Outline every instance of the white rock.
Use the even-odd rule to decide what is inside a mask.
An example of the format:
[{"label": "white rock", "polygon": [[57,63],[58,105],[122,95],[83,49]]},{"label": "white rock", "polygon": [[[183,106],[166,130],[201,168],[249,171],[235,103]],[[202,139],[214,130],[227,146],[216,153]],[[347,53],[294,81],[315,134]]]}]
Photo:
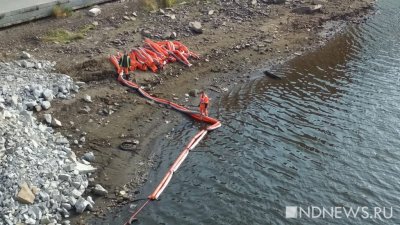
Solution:
[{"label": "white rock", "polygon": [[52,125],[54,127],[61,127],[62,125],[62,123],[58,120],[54,118],[52,118],[51,126]]},{"label": "white rock", "polygon": [[45,89],[42,94],[45,100],[50,101],[52,101],[54,97],[53,92],[53,91],[49,89]]},{"label": "white rock", "polygon": [[69,143],[68,139],[67,139],[64,137],[60,137],[56,139],[55,142],[57,144],[61,145],[68,144]]},{"label": "white rock", "polygon": [[90,96],[86,94],[83,98],[84,101],[90,103],[92,102],[91,96]]},{"label": "white rock", "polygon": [[32,56],[28,53],[24,51],[21,53],[21,58],[24,59],[30,59],[31,57]]},{"label": "white rock", "polygon": [[78,198],[83,194],[82,192],[76,189],[74,189],[71,194],[72,194],[73,197]]},{"label": "white rock", "polygon": [[48,109],[51,107],[51,103],[48,101],[43,101],[41,105],[43,109],[47,110]]},{"label": "white rock", "polygon": [[108,191],[99,184],[96,184],[93,190],[93,193],[100,196],[104,196],[108,194]]},{"label": "white rock", "polygon": [[52,118],[51,114],[44,114],[43,116],[45,121],[47,124],[51,124],[52,122]]},{"label": "white rock", "polygon": [[16,95],[12,95],[11,97],[11,101],[10,101],[13,106],[17,106],[19,97]]},{"label": "white rock", "polygon": [[26,61],[27,60],[22,60],[21,62],[21,66],[25,68],[32,68],[36,65],[34,63]]},{"label": "white rock", "polygon": [[101,15],[101,9],[99,8],[93,8],[89,10],[88,13],[89,15],[94,17],[99,15],[100,13]]},{"label": "white rock", "polygon": [[35,64],[35,68],[38,69],[42,69],[43,67],[41,63],[39,62]]},{"label": "white rock", "polygon": [[87,206],[88,206],[89,202],[84,199],[81,196],[77,201],[74,206],[75,206],[77,214],[78,213],[83,213]]},{"label": "white rock", "polygon": [[67,210],[71,210],[72,207],[71,204],[67,203],[63,203],[62,202],[61,207]]},{"label": "white rock", "polygon": [[82,163],[78,162],[76,162],[75,170],[76,170],[81,174],[91,173],[96,171],[96,168],[90,165],[86,165]]},{"label": "white rock", "polygon": [[197,21],[193,21],[195,22],[190,22],[189,25],[190,30],[191,30],[196,33],[203,33],[203,31],[201,23]]}]

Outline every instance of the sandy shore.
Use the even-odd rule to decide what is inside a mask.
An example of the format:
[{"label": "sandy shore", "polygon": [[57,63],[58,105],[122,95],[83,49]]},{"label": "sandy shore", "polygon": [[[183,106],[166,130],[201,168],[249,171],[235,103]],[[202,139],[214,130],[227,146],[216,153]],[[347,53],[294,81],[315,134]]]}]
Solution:
[{"label": "sandy shore", "polygon": [[[144,38],[143,34],[152,35],[151,39],[159,39],[168,32],[176,32],[179,40],[201,55],[201,60],[192,60],[193,66],[188,68],[178,64],[168,65],[165,70],[157,74],[140,72],[135,73],[135,80],[147,88],[149,92],[163,98],[172,99],[185,106],[194,107],[199,99],[190,97],[187,102],[185,94],[194,89],[205,89],[215,101],[219,95],[236,84],[249,81],[253,78],[248,75],[254,69],[275,67],[293,57],[299,57],[306,52],[323,44],[335,32],[335,28],[325,29],[323,24],[328,21],[358,23],[363,21],[362,16],[367,14],[372,8],[373,0],[354,0],[332,1],[316,0],[303,3],[270,4],[271,1],[258,1],[242,2],[238,1],[199,3],[192,2],[176,6],[172,9],[150,12],[140,9],[136,1],[123,1],[101,5],[102,13],[97,17],[88,17],[86,9],[74,12],[71,17],[63,19],[49,18],[1,30],[0,60],[7,61],[14,59],[23,51],[27,51],[39,59],[55,60],[59,71],[87,83],[74,100],[57,101],[48,112],[58,118],[65,126],[56,129],[72,140],[77,139],[82,132],[86,132],[86,143],[81,146],[75,145],[71,146],[78,156],[90,151],[94,152],[97,161],[92,164],[99,168],[92,185],[99,183],[109,191],[108,196],[96,199],[96,206],[91,215],[105,216],[110,207],[128,203],[135,198],[135,191],[146,179],[146,175],[151,167],[154,154],[149,146],[154,139],[171,131],[173,127],[185,120],[183,116],[168,109],[149,104],[144,98],[127,92],[125,88],[115,82],[113,69],[107,60],[107,55],[126,49],[141,45]],[[84,39],[66,43],[55,43],[42,40],[48,32],[59,28],[74,31],[94,22],[99,24],[88,31]],[[308,14],[297,13],[292,10],[304,6],[312,6],[313,2],[323,5],[321,10]],[[124,141],[134,139],[140,142],[135,151],[122,151],[117,147]],[[202,23],[203,34],[192,33],[188,28],[188,23],[196,20]],[[74,218],[77,222],[84,224],[89,215],[83,214]],[[81,98],[87,94],[92,97],[93,103],[84,102]],[[118,196],[122,189],[131,194],[127,197]],[[82,110],[85,106],[90,108],[89,113]],[[171,18],[172,13],[176,19]]]}]

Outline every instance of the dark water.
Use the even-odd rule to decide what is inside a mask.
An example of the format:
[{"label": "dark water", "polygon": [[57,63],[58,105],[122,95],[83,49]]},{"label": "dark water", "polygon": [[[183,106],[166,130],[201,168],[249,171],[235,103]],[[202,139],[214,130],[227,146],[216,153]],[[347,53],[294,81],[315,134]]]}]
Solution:
[{"label": "dark water", "polygon": [[[189,156],[158,201],[151,203],[139,216],[139,224],[167,224],[171,225],[190,224],[400,224],[400,186],[400,30],[400,0],[382,0],[378,2],[378,13],[364,24],[350,28],[322,49],[294,60],[283,67],[278,73],[284,75],[285,79],[277,81],[262,77],[248,84],[239,87],[222,97],[212,113],[222,121],[223,127],[211,133]],[[393,218],[381,220],[371,218],[321,219],[285,219],[285,206],[393,207]],[[176,157],[184,145],[194,133],[198,125],[188,122],[174,130],[170,137],[160,141],[161,161],[157,170],[153,172],[148,183],[144,187],[141,193],[150,193],[164,174],[165,170]]]}]

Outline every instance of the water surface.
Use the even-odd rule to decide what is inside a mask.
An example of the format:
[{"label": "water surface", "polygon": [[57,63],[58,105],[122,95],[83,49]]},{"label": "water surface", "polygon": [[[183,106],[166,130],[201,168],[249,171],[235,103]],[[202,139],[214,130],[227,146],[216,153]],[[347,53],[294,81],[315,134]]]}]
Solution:
[{"label": "water surface", "polygon": [[[140,214],[138,224],[180,224],[358,224],[400,224],[400,211],[398,206],[400,195],[399,181],[400,139],[400,0],[383,0],[378,2],[378,14],[369,19],[366,24],[351,27],[321,49],[291,61],[278,72],[286,77],[282,80],[271,80],[263,76],[245,85],[237,87],[222,97],[212,113],[222,121],[223,127],[211,133],[189,156],[159,200],[152,203]],[[393,207],[393,218],[387,220],[367,219],[285,219],[285,206],[334,206],[357,207]],[[143,188],[142,193],[150,193],[161,179],[169,165],[173,162],[185,144],[200,126],[188,121],[179,127],[167,138],[159,142],[161,154],[158,167],[151,175],[148,182]],[[119,216],[127,218],[128,213]]]}]

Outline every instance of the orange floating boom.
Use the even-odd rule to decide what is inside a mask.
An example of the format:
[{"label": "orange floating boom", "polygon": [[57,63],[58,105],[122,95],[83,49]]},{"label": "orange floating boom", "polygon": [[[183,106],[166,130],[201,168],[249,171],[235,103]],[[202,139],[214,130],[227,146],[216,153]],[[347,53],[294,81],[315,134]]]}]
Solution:
[{"label": "orange floating boom", "polygon": [[[156,200],[162,193],[168,185],[175,171],[177,171],[188,155],[190,150],[194,149],[197,145],[205,136],[208,132],[218,128],[222,125],[217,119],[210,117],[201,115],[200,112],[192,111],[184,107],[177,104],[164,99],[158,98],[152,96],[146,92],[137,84],[133,82],[124,79],[121,72],[119,74],[117,80],[123,85],[136,90],[145,97],[150,99],[158,103],[168,105],[172,108],[188,115],[194,119],[203,122],[210,124],[209,126],[203,129],[196,134],[188,143],[168,170],[161,181],[151,194],[148,196],[148,200],[137,210],[132,214],[130,218],[125,224],[125,225],[129,224],[136,219],[137,214],[151,201]],[[117,58],[114,56],[110,56],[110,62],[114,65],[116,70],[120,71],[120,67]]]}]

